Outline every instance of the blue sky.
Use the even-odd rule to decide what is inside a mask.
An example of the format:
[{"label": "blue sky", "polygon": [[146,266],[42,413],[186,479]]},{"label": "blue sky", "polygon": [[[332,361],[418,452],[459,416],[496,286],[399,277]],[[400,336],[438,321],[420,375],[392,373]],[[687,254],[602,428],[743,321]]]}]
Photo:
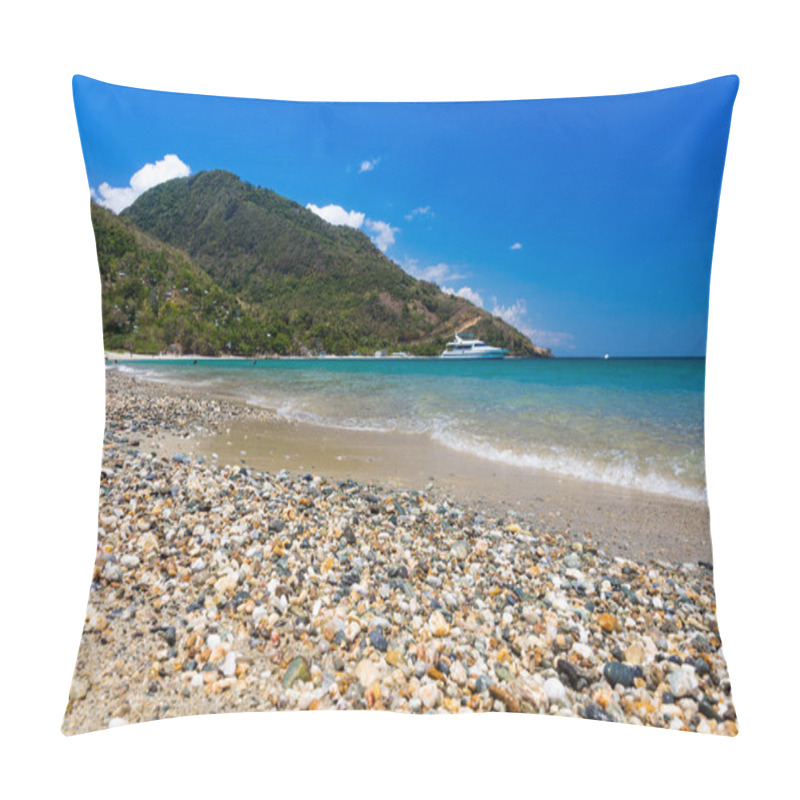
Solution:
[{"label": "blue sky", "polygon": [[298,103],[188,95],[123,88],[76,76],[73,88],[90,189],[96,199],[116,212],[161,180],[221,168],[292,199],[335,223],[360,227],[394,261],[415,276],[431,280],[501,316],[560,356],[631,355],[704,355],[711,255],[730,115],[739,80],[731,76],[677,88],[632,95],[574,99],[461,103]]}]

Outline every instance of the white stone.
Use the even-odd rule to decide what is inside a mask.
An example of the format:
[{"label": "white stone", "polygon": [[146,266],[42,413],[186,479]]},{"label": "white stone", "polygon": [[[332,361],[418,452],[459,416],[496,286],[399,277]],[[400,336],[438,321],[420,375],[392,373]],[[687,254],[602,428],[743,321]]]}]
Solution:
[{"label": "white stone", "polygon": [[667,676],[671,694],[678,699],[692,694],[699,686],[694,667],[684,665]]},{"label": "white stone", "polygon": [[460,686],[464,686],[467,681],[467,674],[465,668],[460,660],[456,660],[451,664],[450,671],[450,676],[455,683]]},{"label": "white stone", "polygon": [[229,593],[235,590],[238,583],[238,574],[231,572],[219,578],[215,584],[215,591],[221,594]]},{"label": "white stone", "polygon": [[355,674],[362,686],[365,688],[372,686],[380,677],[380,669],[376,664],[368,659],[362,659],[356,667]]},{"label": "white stone", "polygon": [[118,564],[108,561],[103,570],[102,574],[105,579],[111,581],[116,581],[120,579],[122,575],[120,566]]},{"label": "white stone", "polygon": [[440,692],[437,686],[431,683],[421,686],[417,694],[419,698],[422,702],[426,709],[430,709],[436,706],[440,698]]},{"label": "white stone", "polygon": [[89,682],[85,679],[75,679],[70,687],[69,698],[72,700],[76,700],[83,699],[87,695],[89,688]]},{"label": "white stone", "polygon": [[446,636],[449,632],[449,625],[443,614],[439,610],[435,610],[430,616],[428,625],[431,632],[434,636],[441,637]]},{"label": "white stone", "polygon": [[565,688],[559,679],[551,677],[546,680],[543,688],[548,698],[551,703],[561,704],[566,702],[566,692]]},{"label": "white stone", "polygon": [[237,655],[235,651],[229,651],[226,655],[221,668],[223,673],[227,677],[232,677],[235,675],[237,662]]},{"label": "white stone", "polygon": [[353,642],[360,633],[361,631],[361,626],[357,620],[349,620],[345,628],[345,636],[349,642]]},{"label": "white stone", "polygon": [[315,698],[314,693],[312,692],[304,692],[300,694],[298,699],[297,708],[300,710],[307,710]]}]

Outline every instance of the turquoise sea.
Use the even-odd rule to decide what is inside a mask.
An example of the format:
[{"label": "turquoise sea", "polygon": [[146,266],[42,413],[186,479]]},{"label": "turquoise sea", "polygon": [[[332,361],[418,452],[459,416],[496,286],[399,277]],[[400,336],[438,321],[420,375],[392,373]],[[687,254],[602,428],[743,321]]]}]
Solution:
[{"label": "turquoise sea", "polygon": [[703,426],[705,359],[510,359],[486,362],[447,362],[436,358],[322,359],[240,360],[167,360],[125,361],[116,368],[150,380],[191,385],[271,409],[287,419],[355,430],[417,432],[444,446],[485,459],[705,502],[704,430]]}]

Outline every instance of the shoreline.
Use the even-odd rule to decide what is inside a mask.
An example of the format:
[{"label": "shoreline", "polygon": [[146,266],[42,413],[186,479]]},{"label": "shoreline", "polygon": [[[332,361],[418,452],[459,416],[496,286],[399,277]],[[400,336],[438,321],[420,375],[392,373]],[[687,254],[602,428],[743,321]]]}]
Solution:
[{"label": "shoreline", "polygon": [[541,470],[502,464],[452,450],[420,434],[360,432],[274,418],[256,422],[244,418],[235,420],[218,433],[186,442],[187,453],[231,465],[242,464],[271,473],[285,469],[295,472],[312,472],[333,480],[352,480],[407,490],[426,490],[494,517],[513,516],[533,525],[580,540],[590,539],[610,555],[646,560],[657,559],[673,562],[712,562],[708,506],[704,503],[558,475]]},{"label": "shoreline", "polygon": [[[172,354],[161,353],[155,354],[140,354],[125,352],[104,351],[105,363],[117,361],[138,361],[159,360],[163,361],[198,360],[236,360],[243,361],[317,359],[372,359],[376,358],[387,359],[437,359],[441,356],[421,356],[400,351],[396,354],[378,356],[372,355],[337,355],[333,354],[315,355],[281,355],[273,353],[250,356],[226,355]],[[603,355],[557,356],[550,356],[545,359],[568,360],[680,360],[706,360],[704,355],[667,355],[645,356],[620,354],[610,357]],[[516,360],[520,359],[539,360],[542,356],[522,356],[506,355],[503,360]]]},{"label": "shoreline", "polygon": [[106,371],[106,420],[100,488],[97,555],[85,623],[62,731],[69,735],[160,718],[233,711],[366,709],[421,713],[526,712],[728,735],[738,730],[718,631],[711,564],[648,562],[610,557],[594,538],[570,538],[563,529],[535,527],[517,513],[493,519],[436,489],[414,490],[351,480],[330,481],[317,473],[261,472],[250,466],[218,466],[213,459],[186,455],[186,444],[232,426],[275,421],[270,413],[110,372]]},{"label": "shoreline", "polygon": [[246,403],[243,399],[218,394],[212,395],[192,387],[124,377],[186,397],[210,397],[242,411],[217,432],[197,433],[179,444],[168,437],[154,439],[150,445],[163,455],[172,456],[176,448],[189,455],[210,459],[217,455],[219,464],[243,465],[270,472],[286,469],[322,475],[332,480],[356,480],[416,491],[426,487],[461,504],[480,509],[485,515],[501,517],[511,513],[538,527],[572,536],[579,541],[589,538],[613,556],[681,562],[713,563],[708,503],[555,474],[540,469],[507,465],[456,451],[421,434],[351,430],[283,419],[273,411]]}]

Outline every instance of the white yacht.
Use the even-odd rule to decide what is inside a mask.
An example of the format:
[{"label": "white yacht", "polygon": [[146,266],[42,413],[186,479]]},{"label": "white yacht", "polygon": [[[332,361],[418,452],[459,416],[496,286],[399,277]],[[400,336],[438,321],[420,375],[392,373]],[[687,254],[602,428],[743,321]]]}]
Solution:
[{"label": "white yacht", "polygon": [[490,346],[470,334],[456,334],[454,341],[448,342],[445,349],[441,354],[441,358],[452,359],[503,359],[507,354],[509,350]]}]

